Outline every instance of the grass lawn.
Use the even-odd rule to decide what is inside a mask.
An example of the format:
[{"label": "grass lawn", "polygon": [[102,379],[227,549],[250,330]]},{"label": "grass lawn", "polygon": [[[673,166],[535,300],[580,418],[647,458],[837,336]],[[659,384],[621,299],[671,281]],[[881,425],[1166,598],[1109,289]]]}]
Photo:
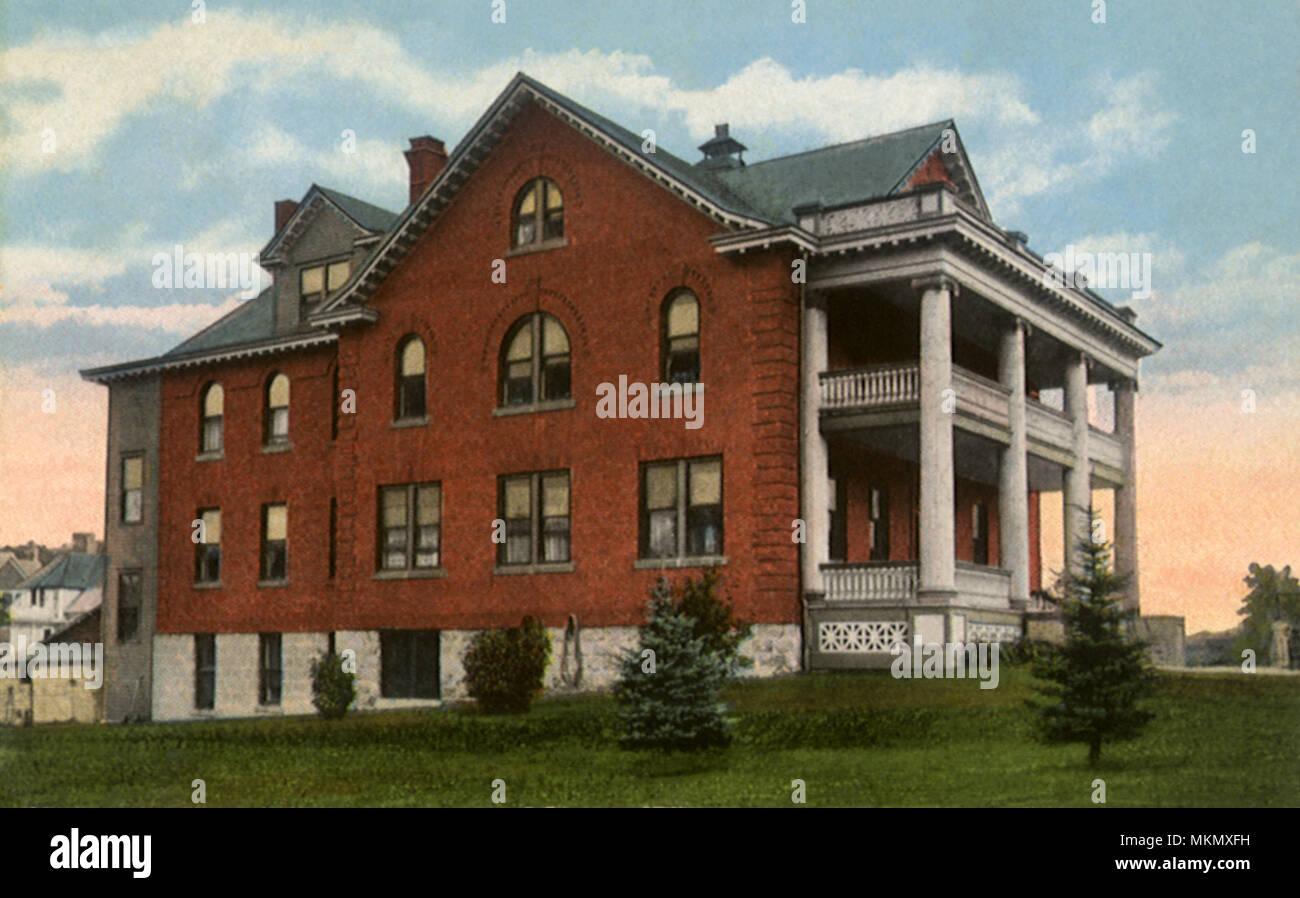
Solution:
[{"label": "grass lawn", "polygon": [[791,806],[791,780],[804,780],[808,806],[1089,806],[1094,776],[1105,778],[1109,806],[1295,806],[1300,803],[1300,678],[1163,674],[1151,706],[1159,715],[1140,740],[1106,747],[1098,770],[1087,768],[1085,746],[1047,747],[1031,742],[1024,699],[1032,694],[1026,670],[1003,666],[1000,688],[982,691],[972,680],[892,680],[887,671],[812,675],[735,684],[728,692],[740,739],[726,754],[712,757],[665,757],[621,751],[613,745],[614,704],[605,696],[546,701],[521,718],[484,718],[469,708],[354,714],[338,722],[295,718],[125,726],[70,725],[0,730],[0,806],[191,806],[191,780],[204,779],[208,806],[490,806],[493,780],[505,780],[508,805]]}]

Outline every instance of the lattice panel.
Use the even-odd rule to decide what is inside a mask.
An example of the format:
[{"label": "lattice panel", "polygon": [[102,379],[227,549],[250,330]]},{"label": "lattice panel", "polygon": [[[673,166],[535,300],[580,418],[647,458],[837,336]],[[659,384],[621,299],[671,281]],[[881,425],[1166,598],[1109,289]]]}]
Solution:
[{"label": "lattice panel", "polygon": [[888,652],[893,645],[907,640],[907,623],[902,621],[864,622],[838,621],[834,622],[821,622],[819,626],[819,652],[849,653]]},{"label": "lattice panel", "polygon": [[978,623],[967,623],[966,641],[978,643],[1013,643],[1021,640],[1021,631],[1018,626],[1006,624]]}]

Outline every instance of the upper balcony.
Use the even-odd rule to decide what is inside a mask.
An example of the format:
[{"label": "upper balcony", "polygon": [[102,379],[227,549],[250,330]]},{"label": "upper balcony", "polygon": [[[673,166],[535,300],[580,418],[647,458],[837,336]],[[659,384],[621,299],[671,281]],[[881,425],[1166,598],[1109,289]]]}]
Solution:
[{"label": "upper balcony", "polygon": [[[895,426],[919,421],[920,363],[909,362],[825,371],[819,375],[822,429],[843,432],[863,428]],[[1003,443],[1009,443],[1009,391],[996,382],[954,365],[952,378],[954,426]],[[1032,398],[1026,401],[1026,429],[1030,453],[1061,465],[1072,465],[1072,421],[1062,413]],[[1097,478],[1116,485],[1122,484],[1123,446],[1114,435],[1090,426],[1089,453]]]}]

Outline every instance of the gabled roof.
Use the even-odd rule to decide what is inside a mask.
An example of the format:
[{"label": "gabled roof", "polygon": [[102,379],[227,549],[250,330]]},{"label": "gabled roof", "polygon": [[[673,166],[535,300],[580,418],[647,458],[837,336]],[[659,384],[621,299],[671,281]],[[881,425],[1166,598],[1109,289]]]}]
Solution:
[{"label": "gabled roof", "polygon": [[4,551],[0,553],[0,569],[8,565],[12,565],[19,571],[25,579],[35,573],[40,567],[39,561],[35,559],[27,559],[17,556],[14,552]]},{"label": "gabled roof", "polygon": [[274,296],[273,287],[268,287],[255,297],[242,303],[233,310],[164,354],[165,357],[182,355],[262,340],[274,336]]},{"label": "gabled roof", "polygon": [[106,563],[106,556],[86,553],[68,553],[57,558],[20,585],[18,589],[28,590],[36,588],[59,588],[83,590],[98,587],[102,584]]},{"label": "gabled roof", "polygon": [[[909,178],[941,144],[945,132],[950,130],[956,136],[956,124],[951,119],[892,133],[775,158],[735,168],[710,170],[706,175],[723,183],[759,214],[776,223],[794,223],[794,209],[812,205],[830,207],[884,197],[905,190]],[[970,171],[960,140],[956,137],[957,151],[952,165]],[[975,205],[979,209],[984,200],[974,185]],[[973,173],[968,176],[973,184]]]},{"label": "gabled roof", "polygon": [[284,243],[291,242],[310,217],[315,215],[317,204],[324,203],[332,207],[362,230],[372,234],[383,234],[400,218],[397,214],[338,191],[312,183],[293,213],[259,253],[259,258],[263,260],[271,259]]},{"label": "gabled roof", "polygon": [[[719,170],[687,162],[660,146],[643,153],[643,138],[519,71],[457,146],[436,179],[388,231],[388,235],[350,282],[310,319],[319,324],[340,322],[359,314],[363,303],[407,253],[488,155],[519,111],[530,101],[536,102],[690,204],[728,228],[763,228],[794,223],[794,208],[815,203],[826,205],[867,199],[904,189],[908,175],[920,167],[951,124],[951,120],[882,137],[783,157],[759,164]],[[969,167],[962,149],[958,165]]]}]

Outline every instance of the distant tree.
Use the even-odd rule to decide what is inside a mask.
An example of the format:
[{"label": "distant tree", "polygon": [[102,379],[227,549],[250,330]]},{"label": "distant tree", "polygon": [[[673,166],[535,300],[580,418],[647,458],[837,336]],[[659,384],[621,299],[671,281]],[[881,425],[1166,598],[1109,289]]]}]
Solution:
[{"label": "distant tree", "polygon": [[618,722],[619,740],[622,748],[670,751],[695,751],[726,746],[730,741],[730,731],[719,693],[733,672],[724,652],[709,649],[706,637],[695,635],[696,620],[676,607],[666,581],[661,578],[652,591],[647,620],[639,629],[639,647],[624,650],[614,694],[620,706]]},{"label": "distant tree", "polygon": [[1156,677],[1147,659],[1145,643],[1135,637],[1129,624],[1137,611],[1123,609],[1121,594],[1128,578],[1110,570],[1110,544],[1085,538],[1078,545],[1079,568],[1066,576],[1064,594],[1057,600],[1064,616],[1066,643],[1054,646],[1032,668],[1034,675],[1047,683],[1036,687],[1048,703],[1028,702],[1037,712],[1037,737],[1048,744],[1083,743],[1089,747],[1089,765],[1097,764],[1104,744],[1136,738],[1155,714],[1138,707],[1139,701],[1150,694]]},{"label": "distant tree", "polygon": [[1286,621],[1294,627],[1300,626],[1300,582],[1292,575],[1290,565],[1277,572],[1272,565],[1262,566],[1252,562],[1244,581],[1250,589],[1237,613],[1244,617],[1234,648],[1236,659],[1240,659],[1243,651],[1247,649],[1255,651],[1258,657],[1271,657],[1273,641],[1272,624],[1276,621]]}]

